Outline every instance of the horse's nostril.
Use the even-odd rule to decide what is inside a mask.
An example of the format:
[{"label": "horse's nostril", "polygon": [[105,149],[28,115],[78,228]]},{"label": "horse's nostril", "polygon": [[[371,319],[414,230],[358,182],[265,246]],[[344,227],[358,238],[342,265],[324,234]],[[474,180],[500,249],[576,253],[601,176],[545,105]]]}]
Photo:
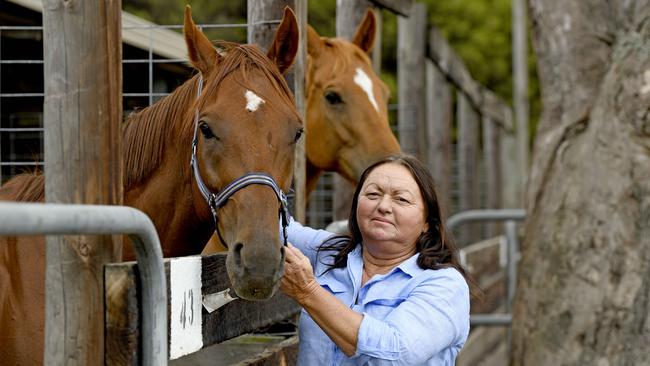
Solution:
[{"label": "horse's nostril", "polygon": [[241,243],[236,243],[234,246],[233,250],[234,260],[237,267],[240,267],[241,265],[241,252],[243,248],[243,244]]}]

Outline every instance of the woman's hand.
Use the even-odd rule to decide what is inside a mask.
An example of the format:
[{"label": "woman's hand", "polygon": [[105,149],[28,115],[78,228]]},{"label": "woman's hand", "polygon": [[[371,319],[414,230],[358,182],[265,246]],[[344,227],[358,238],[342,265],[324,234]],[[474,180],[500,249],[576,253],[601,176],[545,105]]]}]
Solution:
[{"label": "woman's hand", "polygon": [[308,258],[298,249],[289,243],[285,250],[284,274],[280,286],[281,291],[301,304],[317,290],[320,286],[315,279],[312,267]]}]

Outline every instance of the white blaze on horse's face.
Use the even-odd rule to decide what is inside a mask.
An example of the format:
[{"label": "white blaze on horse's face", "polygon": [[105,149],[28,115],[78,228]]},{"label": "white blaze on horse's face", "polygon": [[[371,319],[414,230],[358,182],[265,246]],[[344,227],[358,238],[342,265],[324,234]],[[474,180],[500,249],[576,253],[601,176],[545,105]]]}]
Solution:
[{"label": "white blaze on horse's face", "polygon": [[247,100],[246,108],[249,112],[253,112],[257,110],[261,104],[266,103],[263,99],[253,92],[249,90],[246,90],[245,94],[246,102]]},{"label": "white blaze on horse's face", "polygon": [[377,111],[379,111],[378,105],[374,96],[372,80],[369,77],[360,67],[356,67],[356,73],[353,80],[358,85],[364,90],[367,95],[370,102]]}]

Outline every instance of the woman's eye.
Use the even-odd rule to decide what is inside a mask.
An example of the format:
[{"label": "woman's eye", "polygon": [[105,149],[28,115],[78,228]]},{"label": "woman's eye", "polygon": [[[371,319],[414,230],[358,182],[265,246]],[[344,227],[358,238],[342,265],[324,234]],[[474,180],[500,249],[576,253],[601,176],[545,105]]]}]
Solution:
[{"label": "woman's eye", "polygon": [[324,94],[326,99],[330,105],[335,105],[343,103],[341,96],[336,92],[332,91],[328,91]]},{"label": "woman's eye", "polygon": [[203,122],[200,122],[199,127],[200,130],[204,137],[204,138],[208,139],[212,138],[216,138],[216,137],[211,130],[207,123]]},{"label": "woman's eye", "polygon": [[411,202],[407,199],[403,197],[399,197],[397,198],[398,202],[406,204],[407,204]]},{"label": "woman's eye", "polygon": [[366,194],[367,197],[371,199],[374,199],[379,197],[380,196],[379,193],[375,192],[370,192]]}]

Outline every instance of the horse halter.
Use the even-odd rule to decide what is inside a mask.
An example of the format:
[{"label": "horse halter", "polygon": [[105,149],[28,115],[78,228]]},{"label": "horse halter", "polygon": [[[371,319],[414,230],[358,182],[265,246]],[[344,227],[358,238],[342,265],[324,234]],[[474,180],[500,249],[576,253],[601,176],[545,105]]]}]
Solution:
[{"label": "horse halter", "polygon": [[[256,184],[269,186],[275,194],[280,204],[279,213],[281,221],[284,241],[282,245],[287,246],[287,233],[288,219],[287,198],[274,179],[269,174],[262,172],[254,172],[245,174],[234,180],[227,185],[217,193],[212,192],[205,184],[202,178],[199,170],[197,157],[199,112],[197,107],[195,111],[195,116],[194,120],[195,124],[194,133],[192,144],[192,152],[190,164],[192,168],[196,182],[201,193],[211,210],[213,217],[215,226],[215,230],[222,243],[227,247],[229,247],[221,234],[218,225],[218,209],[224,206],[230,197],[238,191],[252,184]],[[199,76],[197,95],[197,102],[202,92],[203,80],[202,75]]]}]

